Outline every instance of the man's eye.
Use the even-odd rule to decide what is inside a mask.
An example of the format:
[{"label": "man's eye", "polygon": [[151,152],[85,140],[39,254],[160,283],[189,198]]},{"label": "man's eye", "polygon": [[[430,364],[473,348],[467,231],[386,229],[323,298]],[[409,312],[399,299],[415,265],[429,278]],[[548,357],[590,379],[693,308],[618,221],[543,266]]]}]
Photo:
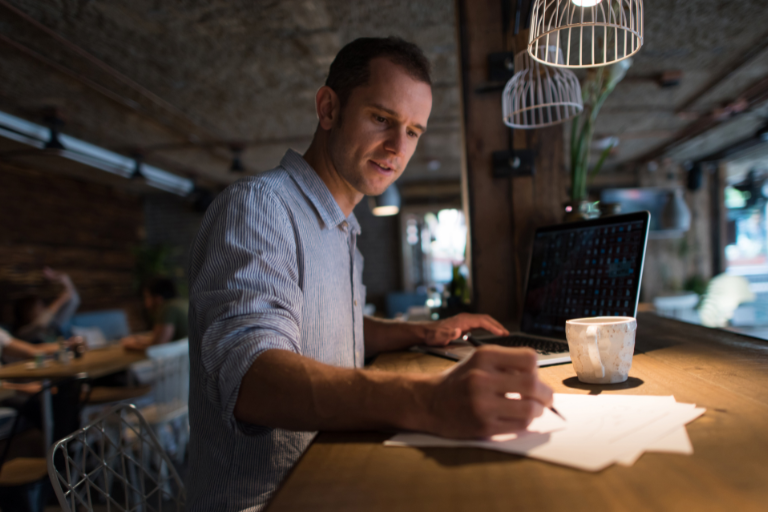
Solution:
[{"label": "man's eye", "polygon": [[417,138],[419,137],[419,134],[413,131],[409,131],[408,134],[410,137]]},{"label": "man's eye", "polygon": [[378,115],[374,115],[374,117],[377,122],[382,123],[386,122],[386,118],[383,117]]}]

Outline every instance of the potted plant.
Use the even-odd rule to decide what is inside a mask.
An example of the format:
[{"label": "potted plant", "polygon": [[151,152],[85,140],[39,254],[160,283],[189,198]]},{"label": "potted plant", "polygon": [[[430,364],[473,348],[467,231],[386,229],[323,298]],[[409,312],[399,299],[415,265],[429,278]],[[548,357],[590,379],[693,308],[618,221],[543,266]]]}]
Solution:
[{"label": "potted plant", "polygon": [[610,94],[624,77],[632,63],[632,59],[626,59],[611,65],[589,69],[587,77],[582,88],[582,96],[584,107],[583,112],[574,118],[572,124],[570,151],[570,163],[572,180],[571,201],[566,207],[566,220],[579,220],[598,216],[597,202],[589,202],[587,194],[587,183],[591,177],[598,173],[610,152],[616,146],[612,143],[603,149],[597,162],[590,168],[590,150],[594,133],[594,125],[601,108]]}]

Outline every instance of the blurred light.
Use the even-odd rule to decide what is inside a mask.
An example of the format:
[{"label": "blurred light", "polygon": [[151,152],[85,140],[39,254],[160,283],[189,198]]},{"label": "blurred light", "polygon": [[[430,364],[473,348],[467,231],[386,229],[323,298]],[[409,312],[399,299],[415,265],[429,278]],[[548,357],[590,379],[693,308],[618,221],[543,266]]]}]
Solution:
[{"label": "blurred light", "polygon": [[602,0],[572,0],[573,3],[578,6],[583,7],[591,7],[596,5],[600,3]]},{"label": "blurred light", "polygon": [[390,216],[395,215],[399,213],[399,207],[392,205],[390,206],[385,206],[373,207],[372,213],[376,216]]},{"label": "blurred light", "polygon": [[[65,149],[55,148],[45,150],[54,153],[59,157],[78,162],[100,170],[126,178],[133,177],[136,167],[136,163],[134,159],[108,150],[73,137],[58,133],[57,140]],[[50,137],[51,133],[49,129],[5,113],[0,112],[0,136],[21,142],[39,149],[44,148]],[[149,165],[141,164],[141,173],[148,185],[182,196],[188,195],[194,187],[192,181],[161,169]]]},{"label": "blurred light", "polygon": [[369,205],[373,214],[376,216],[390,216],[398,214],[401,202],[399,191],[394,183],[393,183],[379,196],[369,198]]}]

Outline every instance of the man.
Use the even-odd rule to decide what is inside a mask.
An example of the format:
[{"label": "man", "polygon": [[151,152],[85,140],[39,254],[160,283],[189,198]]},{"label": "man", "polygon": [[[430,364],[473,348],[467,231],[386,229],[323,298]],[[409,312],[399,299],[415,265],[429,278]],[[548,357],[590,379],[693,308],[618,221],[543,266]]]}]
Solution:
[{"label": "man", "polygon": [[[363,260],[355,245],[360,229],[352,210],[365,195],[379,195],[401,175],[427,126],[432,100],[428,63],[418,47],[398,39],[358,39],[342,49],[331,66],[326,85],[316,93],[316,109],[319,119],[314,138],[304,157],[289,150],[277,169],[237,182],[220,195],[208,211],[194,246],[191,269],[190,349],[191,364],[189,501],[191,510],[260,510],[318,430],[369,429],[409,429],[460,438],[484,437],[523,428],[551,402],[552,392],[537,379],[535,355],[528,350],[485,347],[449,372],[437,375],[410,375],[362,370],[364,359],[383,351],[403,349],[415,344],[443,345],[469,329],[482,327],[500,335],[507,331],[488,316],[466,314],[432,323],[388,322],[362,316],[366,290],[361,281]],[[520,401],[504,398],[507,392],[521,393]]]},{"label": "man", "polygon": [[153,328],[151,332],[127,336],[121,340],[121,344],[125,347],[132,350],[143,350],[153,345],[162,344],[188,337],[188,301],[178,297],[175,285],[170,279],[160,277],[150,280],[142,289],[145,307],[153,317]]},{"label": "man", "polygon": [[65,273],[46,267],[43,270],[43,276],[50,281],[58,283],[62,286],[62,290],[55,300],[47,306],[38,295],[30,295],[18,300],[15,305],[15,321],[14,332],[17,338],[33,343],[41,343],[53,341],[61,335],[63,328],[69,321],[76,311],[80,304],[80,298],[76,288],[70,277]]}]

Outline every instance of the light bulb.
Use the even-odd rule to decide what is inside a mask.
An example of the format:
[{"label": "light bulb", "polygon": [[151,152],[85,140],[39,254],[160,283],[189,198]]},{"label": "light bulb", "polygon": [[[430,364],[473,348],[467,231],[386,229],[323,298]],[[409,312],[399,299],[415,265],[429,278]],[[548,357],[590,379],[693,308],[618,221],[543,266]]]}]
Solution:
[{"label": "light bulb", "polygon": [[395,215],[399,213],[399,206],[389,205],[387,206],[381,206],[373,208],[372,213],[376,216],[390,216]]},{"label": "light bulb", "polygon": [[602,0],[571,0],[575,5],[583,7],[591,7],[596,5],[600,3]]}]

